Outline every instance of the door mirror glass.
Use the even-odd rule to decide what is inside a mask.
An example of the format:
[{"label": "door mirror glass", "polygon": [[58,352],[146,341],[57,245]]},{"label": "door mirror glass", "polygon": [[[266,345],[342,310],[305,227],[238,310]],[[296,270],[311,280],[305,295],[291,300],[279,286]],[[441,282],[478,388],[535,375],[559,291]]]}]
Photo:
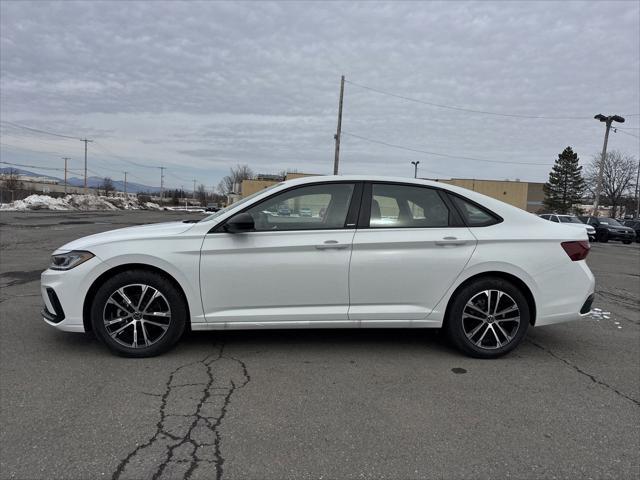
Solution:
[{"label": "door mirror glass", "polygon": [[245,212],[237,215],[228,220],[224,226],[224,230],[229,233],[237,233],[244,232],[253,231],[255,227],[253,218],[250,214]]}]

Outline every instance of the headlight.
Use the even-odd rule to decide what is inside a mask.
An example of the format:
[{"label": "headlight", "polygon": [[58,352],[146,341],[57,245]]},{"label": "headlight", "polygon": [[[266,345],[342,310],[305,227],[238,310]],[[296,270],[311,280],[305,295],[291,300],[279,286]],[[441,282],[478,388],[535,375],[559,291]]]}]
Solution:
[{"label": "headlight", "polygon": [[52,255],[51,260],[50,269],[55,270],[69,270],[81,264],[94,257],[93,253],[86,251],[73,251],[65,253]]}]

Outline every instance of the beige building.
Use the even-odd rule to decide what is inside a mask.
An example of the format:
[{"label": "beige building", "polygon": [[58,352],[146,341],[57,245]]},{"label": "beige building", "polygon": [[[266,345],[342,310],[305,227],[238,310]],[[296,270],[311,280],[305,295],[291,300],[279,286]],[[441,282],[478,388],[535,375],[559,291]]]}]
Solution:
[{"label": "beige building", "polygon": [[459,179],[436,179],[436,181],[453,185],[468,189],[486,195],[517,207],[532,213],[536,213],[542,210],[544,196],[543,187],[544,183],[503,180],[493,180]]},{"label": "beige building", "polygon": [[[434,179],[436,181],[457,186],[481,193],[535,214],[542,210],[544,195],[542,187],[544,183],[500,180],[455,179]],[[245,197],[277,183],[282,180],[271,177],[267,178],[260,176],[256,179],[244,180],[241,185],[241,196]],[[313,174],[295,173],[286,174],[286,180],[308,176]]]}]

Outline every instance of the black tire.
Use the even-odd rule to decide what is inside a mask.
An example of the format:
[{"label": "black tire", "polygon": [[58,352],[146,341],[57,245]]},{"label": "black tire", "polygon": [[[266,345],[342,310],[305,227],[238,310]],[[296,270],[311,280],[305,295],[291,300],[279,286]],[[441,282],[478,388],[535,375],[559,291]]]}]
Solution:
[{"label": "black tire", "polygon": [[623,244],[627,245],[632,243],[632,240],[623,240]]},{"label": "black tire", "polygon": [[607,243],[609,240],[609,236],[607,232],[606,231],[602,231],[598,233],[596,237],[598,242]]},{"label": "black tire", "polygon": [[[471,282],[456,293],[451,301],[444,327],[446,333],[451,342],[460,350],[471,357],[488,359],[497,358],[509,352],[518,346],[526,334],[530,321],[530,309],[527,301],[520,289],[510,282],[499,277],[484,277]],[[493,291],[503,292],[494,311],[510,297],[509,302],[514,302],[519,312],[519,323],[507,321],[507,316],[512,314],[497,315],[508,329],[509,337],[503,335],[492,326],[490,330],[496,341],[494,346],[479,346],[467,337],[465,328],[473,330],[481,321],[470,327],[468,321],[475,321],[467,317],[463,322],[463,313],[469,313],[467,303],[487,291]],[[502,346],[498,346],[499,337],[506,341]],[[494,322],[493,315],[490,321],[485,321],[485,325]],[[492,296],[494,302],[498,297],[497,293]],[[475,341],[478,336],[471,336]],[[481,328],[478,335],[483,333]]]},{"label": "black tire", "polygon": [[[161,354],[173,347],[183,334],[188,320],[188,309],[183,297],[171,280],[161,274],[144,270],[132,270],[119,273],[108,279],[97,291],[91,307],[91,319],[93,330],[98,338],[113,352],[121,356],[142,358]],[[114,329],[119,329],[127,323],[134,323],[131,327],[127,327],[113,338],[114,330],[109,333],[105,318],[109,314],[113,317],[125,317],[125,314],[130,314],[126,321],[114,325]],[[166,312],[152,312],[148,314],[141,313],[140,304],[148,301],[150,310],[162,310],[165,305],[168,309],[168,320],[155,313],[167,316]],[[116,307],[110,299],[121,288],[132,304],[128,305],[120,294],[112,299],[119,303],[123,308]],[[139,335],[144,338],[145,345],[150,338],[148,346],[140,345]],[[135,314],[140,316],[136,323],[132,322]],[[139,287],[140,292],[136,298],[136,291]],[[133,339],[125,342],[128,335]],[[131,341],[131,346],[122,345]],[[158,339],[150,343],[155,335]],[[154,290],[161,294],[156,297]],[[137,302],[138,310],[134,307]],[[132,313],[134,309],[137,313]]]}]

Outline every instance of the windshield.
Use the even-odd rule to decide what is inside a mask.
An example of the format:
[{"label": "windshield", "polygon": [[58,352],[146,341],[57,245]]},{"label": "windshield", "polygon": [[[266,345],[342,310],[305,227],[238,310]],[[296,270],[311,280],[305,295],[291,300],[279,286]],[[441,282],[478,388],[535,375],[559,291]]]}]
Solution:
[{"label": "windshield", "polygon": [[282,182],[270,186],[265,188],[246,197],[236,202],[231,204],[224,208],[200,220],[202,222],[210,221],[216,218],[232,209],[245,203],[257,196],[263,193],[273,189],[278,186],[282,185]]},{"label": "windshield", "polygon": [[599,219],[599,221],[601,224],[613,226],[622,226],[618,221],[612,218],[603,218]]},{"label": "windshield", "polygon": [[582,224],[582,223],[577,217],[573,216],[559,216],[558,219],[559,217],[561,223],[571,223]]}]

